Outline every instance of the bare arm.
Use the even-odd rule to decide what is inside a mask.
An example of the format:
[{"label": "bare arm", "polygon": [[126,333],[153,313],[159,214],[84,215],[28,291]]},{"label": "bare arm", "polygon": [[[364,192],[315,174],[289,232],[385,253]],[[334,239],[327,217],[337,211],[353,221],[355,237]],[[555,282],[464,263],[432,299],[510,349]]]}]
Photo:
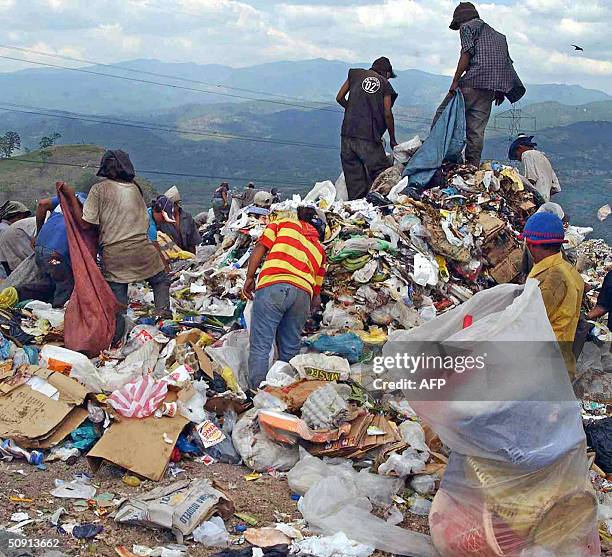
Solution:
[{"label": "bare arm", "polygon": [[79,227],[84,230],[92,230],[96,229],[96,225],[91,224],[83,219],[83,210],[82,206],[76,197],[73,189],[64,182],[57,182],[56,187],[58,194],[63,191],[66,195],[70,207],[72,212],[75,216]]},{"label": "bare arm", "polygon": [[260,243],[258,243],[253,250],[249,259],[246,280],[243,289],[243,293],[249,300],[253,299],[253,293],[255,285],[255,274],[268,250],[265,246]]},{"label": "bare arm", "polygon": [[346,109],[348,105],[348,101],[346,97],[349,92],[350,86],[349,88],[349,83],[348,78],[343,84],[340,89],[336,97],[336,101],[344,108]]},{"label": "bare arm", "polygon": [[47,213],[52,210],[52,202],[50,198],[46,198],[39,200],[36,211],[36,235],[37,237],[45,221]]},{"label": "bare arm", "polygon": [[608,312],[604,307],[600,306],[595,306],[595,308],[590,311],[587,315],[587,319],[591,320],[596,319],[603,316]]},{"label": "bare arm", "polygon": [[459,85],[459,80],[462,76],[468,69],[471,56],[468,52],[463,52],[460,57],[457,66],[450,89],[450,92],[454,92],[458,89]]},{"label": "bare arm", "polygon": [[394,118],[392,110],[392,97],[389,95],[384,97],[384,104],[385,120],[388,130],[390,141],[391,148],[394,148],[397,144],[395,135],[395,131]]}]

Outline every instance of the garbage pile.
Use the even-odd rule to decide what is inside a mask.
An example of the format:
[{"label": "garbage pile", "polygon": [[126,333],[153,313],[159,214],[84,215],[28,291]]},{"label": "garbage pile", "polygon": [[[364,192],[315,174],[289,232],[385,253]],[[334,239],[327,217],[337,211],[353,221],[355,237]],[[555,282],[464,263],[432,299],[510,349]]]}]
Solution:
[{"label": "garbage pile", "polygon": [[[216,223],[205,227],[205,237],[219,237],[220,244],[200,246],[195,256],[171,252],[173,279],[171,290],[174,319],[153,320],[152,292],[144,285],[130,285],[126,333],[120,347],[104,351],[93,359],[62,347],[64,313],[40,302],[19,301],[13,288],[0,294],[0,455],[5,459],[24,459],[35,467],[58,459],[69,464],[85,455],[93,473],[105,465],[119,468],[125,485],[163,480],[182,459],[206,466],[216,463],[246,465],[254,474],[286,477],[304,520],[298,523],[279,522],[274,528],[246,528],[238,537],[274,557],[293,551],[316,555],[351,555],[366,557],[376,550],[424,557],[437,555],[429,536],[399,526],[407,516],[428,516],[444,475],[447,508],[437,511],[465,517],[463,523],[436,522],[436,549],[444,555],[465,555],[470,531],[478,531],[476,555],[508,555],[562,538],[559,528],[547,530],[549,522],[566,508],[560,501],[567,495],[575,520],[572,542],[580,545],[590,533],[594,495],[586,484],[573,499],[565,488],[568,481],[580,482],[581,450],[561,441],[537,478],[521,462],[510,459],[500,469],[493,464],[499,455],[467,452],[448,431],[463,427],[452,412],[445,423],[424,404],[411,406],[409,392],[377,390],[372,361],[389,349],[388,339],[413,331],[439,329],[468,302],[477,307],[494,286],[519,297],[521,272],[522,249],[517,236],[537,204],[514,169],[490,162],[479,168],[446,164],[435,174],[435,186],[417,195],[409,189],[400,164],[382,173],[368,198],[350,202],[337,199],[343,183],[320,182],[303,200],[323,210],[328,225],[324,244],[329,264],[322,292],[323,310],[308,322],[302,352],[289,362],[277,361],[273,353],[265,382],[257,393],[249,393],[247,377],[250,307],[241,296],[249,256],[268,221],[292,215],[302,201],[298,196],[273,206],[271,213],[243,211],[221,231]],[[122,525],[138,525],[171,530],[181,556],[187,542],[225,548],[237,541],[223,522],[239,511],[228,491],[208,479],[200,478],[158,486],[112,504],[108,519]],[[610,261],[610,247],[592,240],[577,246],[586,277],[593,282],[602,278],[602,261]],[[501,482],[508,478],[513,492],[544,486],[557,468],[565,466],[564,482],[555,486],[557,498],[525,497],[512,510]],[[90,482],[78,480],[57,486],[53,496],[89,501],[97,494]],[[454,509],[466,481],[456,481],[468,467],[479,498]],[[487,430],[490,407],[466,403],[480,418],[480,428],[468,431],[473,442]],[[513,422],[511,440],[520,448],[525,423],[509,410],[504,418]],[[553,421],[548,431],[554,438],[563,428],[543,404],[537,419]],[[567,442],[581,437],[565,428]],[[465,454],[466,462],[452,456],[451,450]],[[562,416],[569,423],[576,407]]]}]

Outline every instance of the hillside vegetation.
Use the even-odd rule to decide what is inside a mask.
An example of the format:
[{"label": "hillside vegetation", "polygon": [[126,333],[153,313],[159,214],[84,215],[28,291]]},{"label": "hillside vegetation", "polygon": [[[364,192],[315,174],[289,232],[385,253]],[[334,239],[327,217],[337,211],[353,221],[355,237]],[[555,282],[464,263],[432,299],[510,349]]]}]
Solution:
[{"label": "hillside vegetation", "polygon": [[[55,183],[62,180],[67,182],[77,190],[82,191],[89,191],[90,187],[100,179],[96,175],[100,160],[105,149],[95,145],[60,145],[18,156],[8,159],[0,159],[0,204],[9,199],[20,201],[33,209],[38,199],[55,195]],[[154,190],[151,183],[139,177],[138,180],[146,197],[150,198]]]}]

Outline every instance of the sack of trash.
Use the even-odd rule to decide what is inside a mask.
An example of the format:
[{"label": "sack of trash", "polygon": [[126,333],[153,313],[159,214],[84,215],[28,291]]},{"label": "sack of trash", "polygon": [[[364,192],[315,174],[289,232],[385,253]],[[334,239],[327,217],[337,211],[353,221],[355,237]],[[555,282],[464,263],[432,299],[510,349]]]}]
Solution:
[{"label": "sack of trash", "polygon": [[[463,349],[463,353],[476,354],[486,350],[484,366],[459,373],[454,370],[449,373],[443,397],[439,393],[431,400],[407,395],[410,405],[452,451],[445,474],[429,515],[432,540],[442,557],[462,557],[466,555],[551,555],[569,557],[599,555],[599,541],[596,526],[597,502],[588,474],[585,439],[579,407],[572,390],[567,370],[548,319],[537,281],[529,279],[525,286],[503,285],[479,293],[457,308],[415,329],[392,333],[383,350],[384,356],[391,357],[401,349],[426,353],[437,341],[444,350]],[[395,369],[390,372],[399,376],[402,371]]]}]

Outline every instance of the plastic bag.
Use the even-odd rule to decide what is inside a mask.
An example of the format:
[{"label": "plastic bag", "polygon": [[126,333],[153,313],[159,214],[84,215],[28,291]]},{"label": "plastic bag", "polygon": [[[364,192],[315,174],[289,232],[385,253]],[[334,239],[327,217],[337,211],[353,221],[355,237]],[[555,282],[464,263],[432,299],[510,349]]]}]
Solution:
[{"label": "plastic bag", "polygon": [[37,318],[47,320],[53,328],[59,328],[63,327],[64,321],[64,311],[60,309],[55,309],[49,304],[38,300],[34,300],[25,305],[25,308],[31,310],[32,312]]},{"label": "plastic bag", "polygon": [[290,364],[298,371],[300,378],[307,379],[314,379],[332,381],[346,381],[350,375],[350,367],[349,363],[346,359],[336,356],[329,356],[322,354],[310,353],[308,354],[299,354],[290,360]]},{"label": "plastic bag", "polygon": [[366,497],[372,502],[379,505],[387,505],[391,504],[393,496],[398,492],[403,483],[400,479],[382,476],[372,473],[365,469],[358,472],[354,470],[351,461],[344,459],[335,459],[331,462],[327,462],[311,455],[304,449],[300,447],[300,460],[287,474],[288,484],[293,492],[303,495],[321,479],[329,477],[341,477],[352,482],[359,494]]},{"label": "plastic bag", "polygon": [[294,383],[299,379],[296,375],[294,370],[289,363],[277,360],[268,371],[266,376],[265,383],[267,386],[276,387],[285,387]]},{"label": "plastic bag", "polygon": [[[529,279],[524,287],[508,284],[480,292],[458,307],[416,329],[392,333],[383,350],[383,356],[393,356],[398,349],[419,351],[419,342],[443,341],[473,350],[474,342],[486,339],[488,347],[510,353],[502,365],[490,365],[450,378],[450,388],[439,401],[409,399],[412,408],[438,435],[451,450],[447,468],[430,514],[430,528],[436,548],[445,557],[465,556],[468,546],[473,555],[525,555],[535,551],[545,551],[556,557],[582,557],[600,554],[596,523],[596,499],[590,484],[580,410],[573,393],[565,364],[548,319],[537,281]],[[389,379],[401,376],[397,370],[389,370]],[[464,327],[465,317],[470,315],[471,326]],[[482,546],[474,549],[475,540]]]},{"label": "plastic bag", "polygon": [[374,551],[374,547],[359,543],[348,539],[346,535],[342,531],[332,536],[312,536],[293,543],[292,548],[300,554],[316,557],[369,557]]},{"label": "plastic bag", "polygon": [[206,397],[196,390],[194,389],[193,395],[189,399],[183,400],[180,396],[177,402],[179,414],[189,420],[193,423],[198,424],[204,421],[207,417],[207,413],[203,406],[206,404]]},{"label": "plastic bag", "polygon": [[423,452],[430,452],[425,440],[425,433],[422,427],[419,423],[407,420],[399,425],[400,432],[404,441],[410,445],[410,447]]},{"label": "plastic bag", "polygon": [[304,202],[309,203],[323,202],[319,205],[324,209],[330,206],[335,202],[337,192],[334,185],[331,181],[327,180],[322,182],[317,182],[309,193],[304,197]]},{"label": "plastic bag", "polygon": [[336,201],[348,201],[348,193],[344,173],[341,173],[337,180],[335,184],[336,194]]},{"label": "plastic bag", "polygon": [[382,519],[371,514],[372,507],[367,498],[360,496],[354,483],[346,478],[331,477],[318,480],[298,502],[298,509],[313,530],[326,534],[344,533],[348,538],[384,551],[400,555],[409,555],[413,557],[437,557],[429,536],[409,531],[389,524]]},{"label": "plastic bag", "polygon": [[298,446],[281,445],[269,439],[267,435],[261,430],[257,419],[258,409],[251,409],[242,415],[234,427],[232,434],[232,439],[234,446],[242,458],[246,466],[257,471],[264,471],[271,468],[281,471],[287,471],[295,465],[299,458]]},{"label": "plastic bag", "polygon": [[226,528],[223,519],[217,516],[213,516],[212,518],[198,526],[192,533],[195,542],[203,545],[207,547],[225,547],[229,546],[229,533]]},{"label": "plastic bag", "polygon": [[394,453],[390,455],[386,462],[380,465],[378,469],[379,474],[385,475],[393,472],[402,478],[424,470],[428,456],[424,457],[412,449],[407,449],[401,454]]},{"label": "plastic bag", "polygon": [[307,344],[319,352],[324,353],[329,353],[346,358],[351,363],[357,363],[362,355],[364,344],[360,337],[351,331],[350,333],[335,335],[320,334],[313,340],[309,340]]},{"label": "plastic bag", "polygon": [[227,367],[231,369],[242,390],[248,389],[248,366],[249,344],[249,334],[247,330],[241,329],[231,332],[222,337],[222,346],[209,346],[205,348],[206,353],[219,365],[223,368]]},{"label": "plastic bag", "polygon": [[119,390],[115,391],[108,397],[107,401],[118,413],[127,418],[144,418],[152,415],[167,395],[168,387],[166,381],[156,381],[148,376],[144,376],[132,383],[129,383]]},{"label": "plastic bag", "polygon": [[413,154],[421,147],[422,143],[421,138],[417,135],[410,140],[406,142],[401,143],[397,145],[393,148],[393,152],[394,160],[398,163],[402,164],[406,164]]}]

